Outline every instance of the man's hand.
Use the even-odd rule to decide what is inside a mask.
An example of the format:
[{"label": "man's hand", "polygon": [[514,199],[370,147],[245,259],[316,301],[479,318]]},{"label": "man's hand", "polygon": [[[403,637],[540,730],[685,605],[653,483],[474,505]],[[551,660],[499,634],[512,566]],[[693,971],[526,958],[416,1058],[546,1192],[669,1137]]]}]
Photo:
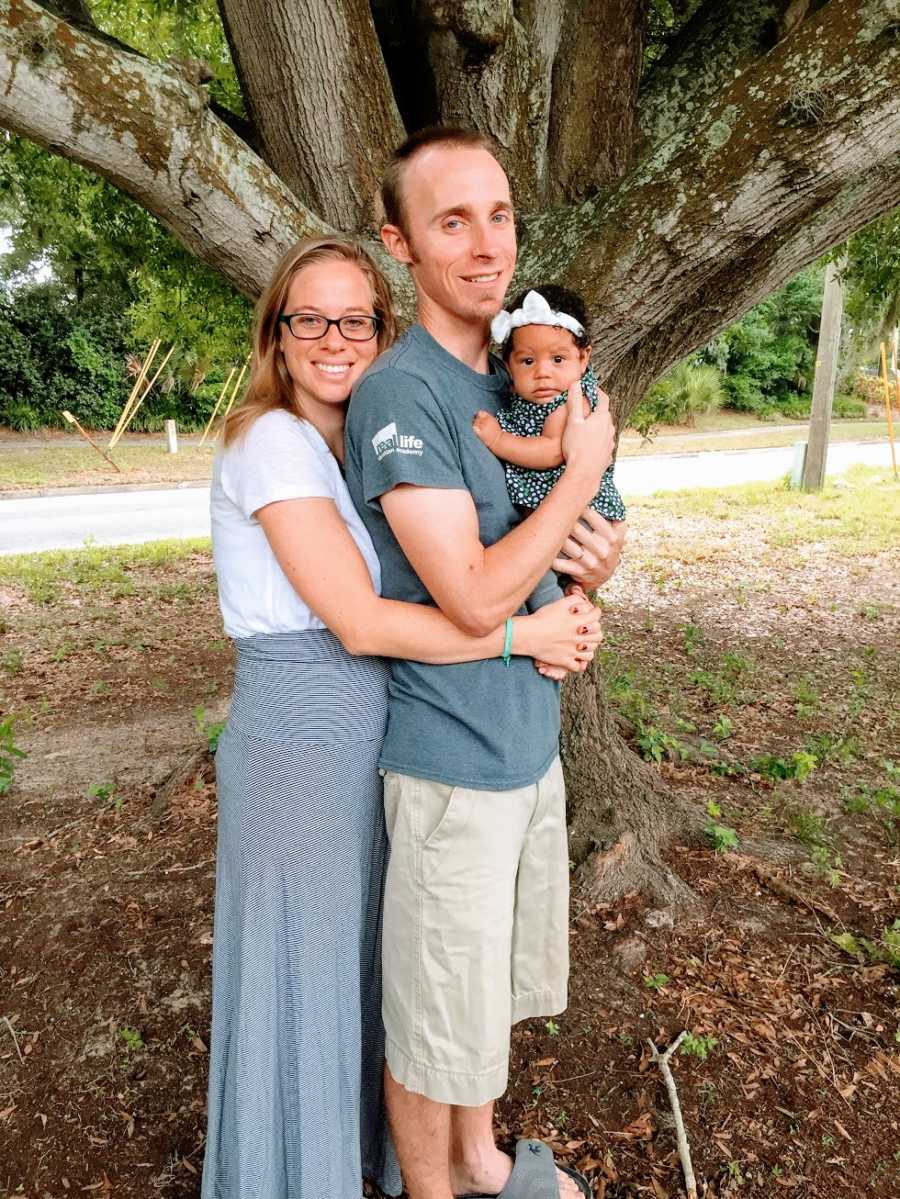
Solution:
[{"label": "man's hand", "polygon": [[592,509],[587,507],[562,547],[562,551],[567,557],[557,557],[552,564],[554,570],[569,576],[585,590],[595,589],[607,582],[618,566],[627,530],[626,522],[610,522]]}]

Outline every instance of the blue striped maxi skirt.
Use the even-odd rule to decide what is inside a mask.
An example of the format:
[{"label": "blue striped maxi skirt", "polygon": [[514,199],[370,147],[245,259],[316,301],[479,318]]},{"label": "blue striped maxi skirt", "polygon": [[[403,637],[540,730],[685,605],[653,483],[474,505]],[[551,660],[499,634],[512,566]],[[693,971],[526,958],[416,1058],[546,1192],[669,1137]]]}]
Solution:
[{"label": "blue striped maxi skirt", "polygon": [[237,640],[235,689],[229,718],[217,749],[218,839],[213,952],[213,1006],[203,1199],[354,1199],[362,1194],[361,1177],[373,1178],[387,1195],[400,1195],[400,1175],[385,1126],[382,1080],[384,1034],[381,1020],[380,919],[387,843],[377,762],[386,726],[388,667],[383,660],[350,656],[328,630],[314,630],[291,634],[265,634]]}]

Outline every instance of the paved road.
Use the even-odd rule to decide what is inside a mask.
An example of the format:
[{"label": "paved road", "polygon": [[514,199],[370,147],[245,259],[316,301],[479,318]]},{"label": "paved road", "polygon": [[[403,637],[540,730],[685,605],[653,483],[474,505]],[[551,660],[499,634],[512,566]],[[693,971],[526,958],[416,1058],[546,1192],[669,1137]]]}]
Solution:
[{"label": "paved road", "polygon": [[[185,538],[209,535],[208,487],[186,486],[172,489],[154,489],[0,500],[0,554],[80,547],[87,541],[99,545],[143,542],[165,538]],[[622,459],[616,466],[616,481],[626,499],[659,491],[701,487],[720,487],[742,482],[780,479],[790,469],[793,453],[791,448],[774,449],[735,451],[708,451],[696,454],[647,456],[639,459]],[[890,452],[887,444],[847,443],[832,446],[829,453],[828,474],[840,473],[855,464],[890,466]]]}]

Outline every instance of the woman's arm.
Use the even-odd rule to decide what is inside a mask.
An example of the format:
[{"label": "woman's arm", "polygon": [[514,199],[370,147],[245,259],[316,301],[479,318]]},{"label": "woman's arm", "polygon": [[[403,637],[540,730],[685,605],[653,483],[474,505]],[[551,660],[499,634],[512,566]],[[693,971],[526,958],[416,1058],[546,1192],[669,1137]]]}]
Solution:
[{"label": "woman's arm", "polygon": [[[480,638],[463,633],[436,608],[385,599],[375,594],[365,561],[332,499],[305,498],[273,502],[255,512],[280,566],[299,596],[336,636],[350,653],[405,658],[435,664],[452,664],[494,657],[502,654],[505,630],[503,626]],[[513,653],[533,657],[574,670],[584,670],[601,639],[598,612],[584,599],[573,597],[551,605],[532,616],[513,618]]]}]

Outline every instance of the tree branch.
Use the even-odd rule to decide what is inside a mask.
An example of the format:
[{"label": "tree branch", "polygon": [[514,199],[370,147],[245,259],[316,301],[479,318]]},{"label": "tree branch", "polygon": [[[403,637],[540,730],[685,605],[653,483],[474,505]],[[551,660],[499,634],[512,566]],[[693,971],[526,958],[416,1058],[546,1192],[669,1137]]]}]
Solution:
[{"label": "tree branch", "polygon": [[369,5],[363,0],[304,0],[304,4],[275,4],[268,0],[220,0],[220,7],[247,104],[259,134],[263,157],[290,188],[341,229],[352,230],[374,226],[377,212],[375,202],[383,168],[394,147],[403,139],[404,132],[379,46]]},{"label": "tree branch", "polygon": [[188,83],[175,68],[131,54],[59,20],[31,0],[0,0],[0,125],[89,168],[122,189],[147,208],[197,257],[217,269],[245,294],[257,296],[282,251],[300,236],[329,231],[327,226],[299,203],[277,176],[235,134],[209,111],[204,91]]},{"label": "tree branch", "polygon": [[[524,285],[547,273],[584,293],[593,312],[599,371],[604,376],[652,331],[663,327],[679,311],[703,304],[703,288],[730,265],[744,260],[754,244],[785,239],[855,178],[896,154],[900,143],[900,95],[895,83],[900,46],[889,7],[863,0],[835,0],[736,80],[689,130],[675,135],[633,170],[610,196],[583,204],[570,219],[553,212],[531,220],[519,275]],[[887,186],[900,201],[900,176]]]},{"label": "tree branch", "polygon": [[550,187],[544,189],[553,200],[579,200],[619,180],[631,165],[637,125],[637,96],[641,70],[645,0],[591,0],[587,3],[569,3],[563,20],[561,41],[553,70],[552,99],[549,130]]},{"label": "tree branch", "polygon": [[707,0],[679,32],[661,59],[655,64],[641,88],[639,118],[642,137],[648,145],[656,145],[677,130],[687,126],[707,109],[710,101],[732,82],[737,74],[769,50],[797,27],[810,11],[821,6],[823,0],[747,0],[734,4],[724,4],[717,0]]},{"label": "tree branch", "polygon": [[830,200],[811,211],[806,219],[788,230],[781,230],[754,244],[744,256],[728,263],[723,269],[709,278],[701,289],[617,363],[605,380],[614,402],[618,428],[653,381],[682,357],[704,344],[820,256],[846,240],[852,233],[897,205],[900,173],[900,152],[877,167],[852,178]]},{"label": "tree branch", "polygon": [[530,31],[514,12],[513,0],[499,0],[492,4],[461,4],[437,0],[424,0],[420,7],[420,36],[431,76],[431,92],[436,104],[435,119],[442,123],[465,125],[490,133],[498,143],[518,203],[529,206],[542,200],[545,172],[550,78],[559,30],[549,0],[536,0],[531,6],[531,30],[544,39],[544,52],[531,44]]}]

